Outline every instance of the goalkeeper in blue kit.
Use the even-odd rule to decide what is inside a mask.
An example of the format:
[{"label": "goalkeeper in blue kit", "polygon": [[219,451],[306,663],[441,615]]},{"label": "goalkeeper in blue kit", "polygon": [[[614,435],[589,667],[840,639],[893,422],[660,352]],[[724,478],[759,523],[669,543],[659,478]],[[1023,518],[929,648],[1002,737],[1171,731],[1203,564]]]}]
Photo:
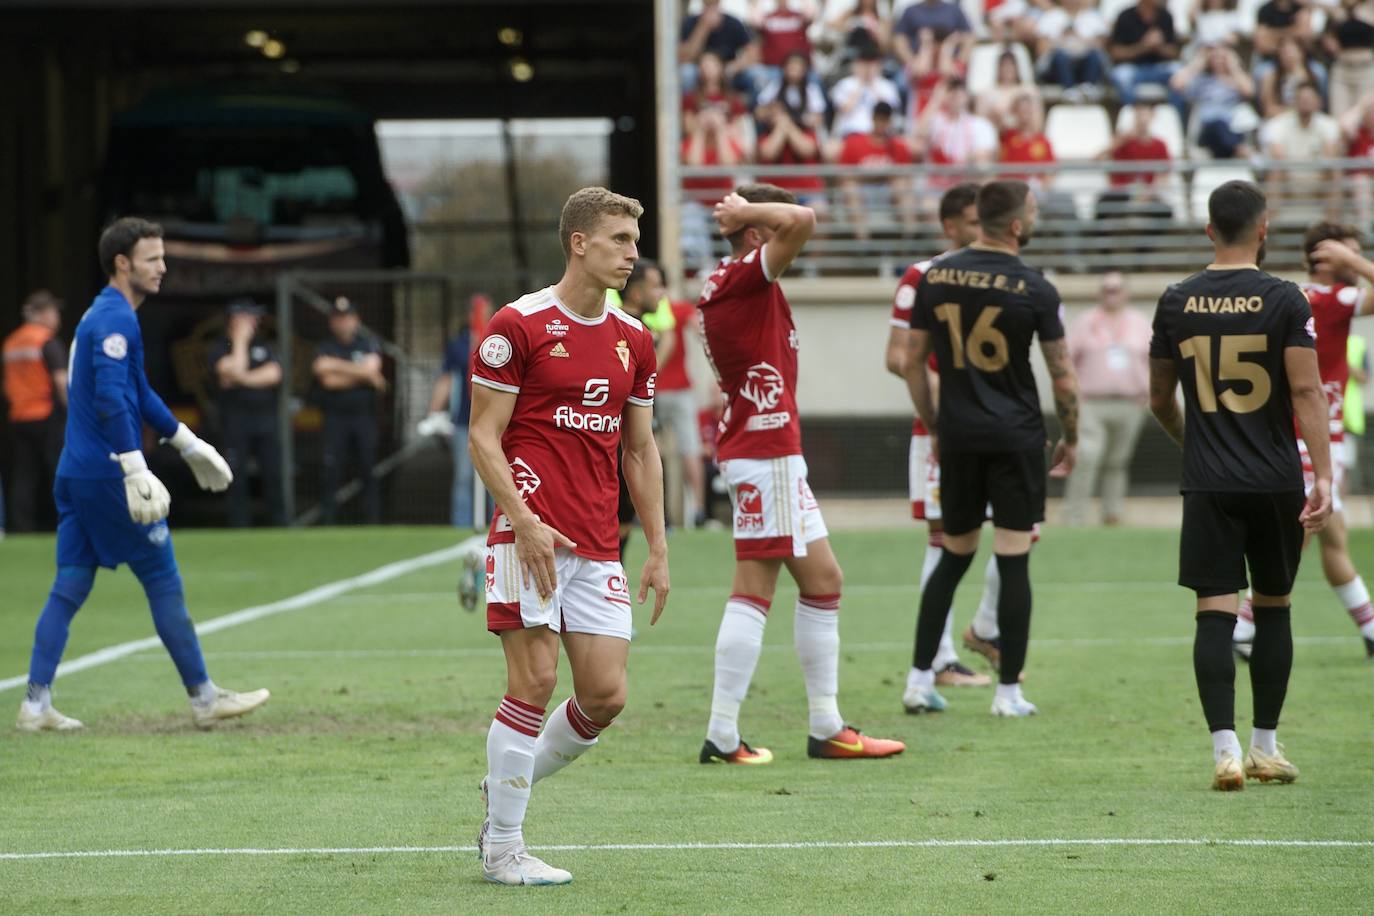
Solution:
[{"label": "goalkeeper in blue kit", "polygon": [[36,627],[27,694],[21,705],[16,727],[25,731],[79,729],[82,723],[57,711],[52,705],[51,686],[68,637],[70,622],[91,592],[97,568],[128,564],[146,593],[157,633],[172,659],[188,692],[194,724],[202,728],[257,709],[270,697],[266,689],[241,694],[218,687],[209,678],[193,623],[188,613],[167,524],[170,498],[166,488],[148,469],[141,447],[144,422],[181,453],[201,488],[221,493],[233,479],[229,467],[217,451],[176,420],[144,375],[142,338],[135,311],[148,295],[157,293],[166,270],[161,226],[141,219],[124,217],[106,229],[99,240],[99,259],[109,281],[78,324],[70,355],[68,420],[54,491],[59,516],[56,579]]}]

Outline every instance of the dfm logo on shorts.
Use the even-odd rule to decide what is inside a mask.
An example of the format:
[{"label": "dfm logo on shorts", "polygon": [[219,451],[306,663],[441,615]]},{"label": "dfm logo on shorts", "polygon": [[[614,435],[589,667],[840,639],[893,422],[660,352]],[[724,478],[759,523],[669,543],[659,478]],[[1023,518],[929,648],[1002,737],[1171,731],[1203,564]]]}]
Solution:
[{"label": "dfm logo on shorts", "polygon": [[740,390],[741,396],[752,403],[758,412],[746,422],[746,429],[756,431],[783,428],[790,420],[790,412],[776,410],[785,391],[785,384],[781,373],[769,363],[761,362],[747,369],[745,381]]},{"label": "dfm logo on shorts", "polygon": [[529,465],[521,458],[516,457],[509,465],[513,480],[522,499],[526,499],[538,489],[542,481]]},{"label": "dfm logo on shorts", "polygon": [[[621,429],[622,417],[593,412],[577,411],[567,405],[557,407],[554,414],[555,427],[592,432],[617,432]],[[608,403],[610,396],[610,383],[608,378],[591,378],[585,384],[582,405],[586,407],[602,407]]]},{"label": "dfm logo on shorts", "polygon": [[764,520],[761,491],[753,484],[743,483],[736,490],[736,509],[735,528],[736,534],[749,534],[762,532],[764,528]]}]

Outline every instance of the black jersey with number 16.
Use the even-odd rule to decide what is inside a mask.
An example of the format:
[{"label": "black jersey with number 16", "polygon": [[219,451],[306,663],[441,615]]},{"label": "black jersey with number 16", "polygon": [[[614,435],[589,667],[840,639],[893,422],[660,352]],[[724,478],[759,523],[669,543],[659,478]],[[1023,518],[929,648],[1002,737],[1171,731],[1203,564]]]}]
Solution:
[{"label": "black jersey with number 16", "polygon": [[1251,267],[1232,269],[1206,269],[1167,289],[1158,301],[1149,356],[1173,360],[1185,397],[1184,462],[1181,491],[1274,492],[1301,490],[1303,483],[1283,351],[1289,347],[1313,348],[1315,336],[1309,303],[1297,285]]},{"label": "black jersey with number 16", "polygon": [[971,246],[934,260],[920,282],[910,326],[930,332],[939,367],[941,387],[937,431],[944,450],[986,452],[1021,451],[1043,447],[1047,437],[1029,353],[1035,335],[1043,342],[1062,338],[1061,300],[1055,287],[1015,255],[1002,251]]}]

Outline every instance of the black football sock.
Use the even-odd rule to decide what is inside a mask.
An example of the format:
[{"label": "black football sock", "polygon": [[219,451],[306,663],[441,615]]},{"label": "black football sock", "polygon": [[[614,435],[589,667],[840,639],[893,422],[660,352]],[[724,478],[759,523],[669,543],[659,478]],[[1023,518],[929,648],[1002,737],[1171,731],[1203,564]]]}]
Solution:
[{"label": "black football sock", "polygon": [[999,669],[999,683],[1010,685],[1017,684],[1027,656],[1032,602],[1032,596],[1028,566],[1029,554],[997,555],[996,562],[1001,581],[1001,588],[996,609],[1001,641],[1001,651]]},{"label": "black football sock", "polygon": [[1219,611],[1206,610],[1197,612],[1193,660],[1199,695],[1210,732],[1234,731],[1235,669],[1231,641],[1237,615]]},{"label": "black football sock", "polygon": [[913,666],[920,670],[930,670],[937,653],[948,613],[958,585],[973,560],[974,554],[961,555],[953,553],[946,546],[922,593],[916,628],[913,661]]},{"label": "black football sock", "polygon": [[1257,606],[1253,608],[1255,623],[1255,631],[1250,662],[1250,673],[1254,711],[1253,724],[1255,728],[1276,729],[1286,694],[1293,658],[1293,646],[1289,606]]}]

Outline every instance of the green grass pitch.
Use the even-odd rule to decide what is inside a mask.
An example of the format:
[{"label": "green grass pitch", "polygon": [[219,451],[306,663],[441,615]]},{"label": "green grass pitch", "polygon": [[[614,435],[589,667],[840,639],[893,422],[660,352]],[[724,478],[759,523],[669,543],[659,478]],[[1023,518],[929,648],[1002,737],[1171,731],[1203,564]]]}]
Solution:
[{"label": "green grass pitch", "polygon": [[[1035,610],[1026,692],[1042,715],[1017,722],[989,717],[990,688],[947,690],[952,709],[934,717],[907,717],[899,705],[915,618],[921,530],[915,527],[834,536],[846,572],[840,702],[847,719],[870,733],[907,739],[909,751],[892,761],[824,762],[805,758],[806,700],[791,643],[792,585],[780,586],[752,694],[741,717],[745,736],[778,756],[768,768],[703,767],[696,762],[709,707],[714,636],[728,585],[732,548],[725,533],[676,533],[671,540],[673,595],[663,621],[651,630],[639,608],[628,708],[595,751],[536,788],[525,833],[532,847],[583,846],[546,855],[576,875],[571,887],[511,889],[485,885],[472,852],[435,850],[21,859],[2,854],[84,850],[317,849],[471,846],[479,821],[486,727],[505,686],[498,641],[454,600],[455,567],[442,565],[205,637],[211,675],[230,688],[271,687],[274,699],[261,713],[208,734],[195,731],[171,663],[159,647],[57,681],[58,707],[88,724],[80,735],[0,733],[0,913],[40,913],[819,912],[1367,912],[1374,889],[1374,668],[1309,553],[1295,595],[1296,664],[1280,736],[1303,775],[1294,786],[1251,786],[1236,795],[1209,792],[1211,749],[1191,678],[1191,595],[1173,585],[1178,535],[1168,530],[1049,530],[1032,558]],[[193,616],[202,621],[453,544],[456,535],[441,529],[343,529],[260,533],[180,532],[175,537]],[[22,674],[52,570],[52,539],[14,536],[0,544],[0,678]],[[130,573],[103,573],[74,625],[67,658],[153,634],[142,595]],[[1116,845],[844,846],[854,841],[1233,839],[1363,841],[1355,846]],[[808,844],[811,848],[605,849],[608,844]],[[961,629],[978,599],[981,559],[957,596]],[[1352,552],[1374,579],[1374,531],[1355,532]],[[1242,665],[1237,689],[1242,741],[1248,741],[1249,684]],[[12,716],[22,693],[0,693],[0,714]],[[632,548],[632,581],[644,555]]]}]

